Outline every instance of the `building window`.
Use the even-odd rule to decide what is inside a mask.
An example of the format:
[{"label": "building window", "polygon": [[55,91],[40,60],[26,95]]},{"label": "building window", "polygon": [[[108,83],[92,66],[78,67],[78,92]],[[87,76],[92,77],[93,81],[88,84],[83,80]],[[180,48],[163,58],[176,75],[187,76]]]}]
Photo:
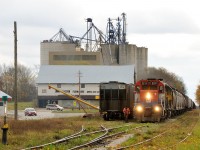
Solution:
[{"label": "building window", "polygon": [[73,93],[78,93],[78,90],[73,90]]},{"label": "building window", "polygon": [[81,84],[81,88],[85,88],[85,84]]},{"label": "building window", "polygon": [[70,90],[64,90],[64,92],[69,93],[70,93]]},{"label": "building window", "polygon": [[85,61],[89,60],[90,61],[95,61],[96,59],[96,55],[53,55],[53,60],[60,61],[67,61],[65,60],[70,61],[72,61],[77,60],[75,61],[80,61],[85,60],[83,61],[87,60]]},{"label": "building window", "polygon": [[55,90],[55,93],[59,93],[59,91]]},{"label": "building window", "polygon": [[66,60],[66,55],[54,55],[53,58],[55,60]]},{"label": "building window", "polygon": [[93,93],[96,93],[96,91],[93,91]]},{"label": "building window", "polygon": [[83,89],[82,91],[81,89],[80,93],[84,93]]},{"label": "building window", "polygon": [[57,88],[61,88],[61,84],[59,84],[61,83],[57,84]]},{"label": "building window", "polygon": [[46,89],[42,89],[42,93],[47,93],[47,90]]},{"label": "building window", "polygon": [[82,60],[96,60],[96,55],[83,55],[82,58]]},{"label": "building window", "polygon": [[4,102],[0,102],[0,106],[4,106]]},{"label": "building window", "polygon": [[92,91],[87,91],[87,93],[92,93]]}]

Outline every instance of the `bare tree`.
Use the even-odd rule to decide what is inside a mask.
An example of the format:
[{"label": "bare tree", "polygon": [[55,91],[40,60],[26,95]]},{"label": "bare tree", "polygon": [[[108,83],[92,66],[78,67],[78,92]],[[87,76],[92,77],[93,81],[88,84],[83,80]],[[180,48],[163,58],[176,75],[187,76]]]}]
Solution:
[{"label": "bare tree", "polygon": [[[36,76],[32,71],[31,69],[26,67],[22,65],[18,65],[18,88],[18,97],[19,101],[30,101],[36,98],[36,86],[35,84]],[[12,96],[14,95],[14,89],[13,91],[14,83],[14,66],[10,65],[11,66],[6,66],[5,64],[1,66],[1,71],[2,69],[0,76],[1,81],[0,83],[1,87],[0,85],[1,90],[5,91],[7,93]]]}]

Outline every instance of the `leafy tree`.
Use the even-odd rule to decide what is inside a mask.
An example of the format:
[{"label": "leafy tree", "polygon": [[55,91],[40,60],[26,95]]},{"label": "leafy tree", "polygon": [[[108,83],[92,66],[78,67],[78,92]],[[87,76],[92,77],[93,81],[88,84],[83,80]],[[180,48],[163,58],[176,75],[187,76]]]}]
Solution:
[{"label": "leafy tree", "polygon": [[164,68],[163,67],[159,68],[152,67],[148,67],[147,72],[147,74],[143,75],[144,80],[145,79],[148,78],[163,79],[163,81],[167,83],[172,87],[176,88],[179,91],[185,94],[187,93],[187,91],[184,83],[182,78],[177,75],[174,73],[170,72]]},{"label": "leafy tree", "polygon": [[[36,98],[36,86],[35,84],[36,76],[32,71],[31,69],[26,67],[22,65],[18,65],[18,79],[17,83],[18,85],[17,89],[18,93],[18,101],[30,101]],[[0,79],[0,89],[13,97],[14,97],[14,79],[15,71],[14,66],[10,65],[11,66],[6,66],[5,64],[1,66]]]},{"label": "leafy tree", "polygon": [[200,105],[200,85],[198,85],[196,90],[195,97],[197,98],[195,98],[197,103]]}]

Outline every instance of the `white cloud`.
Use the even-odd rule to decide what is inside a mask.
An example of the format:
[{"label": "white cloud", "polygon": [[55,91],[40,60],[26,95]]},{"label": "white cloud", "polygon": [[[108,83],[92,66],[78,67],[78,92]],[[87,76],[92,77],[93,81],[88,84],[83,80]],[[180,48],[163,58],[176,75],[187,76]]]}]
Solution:
[{"label": "white cloud", "polygon": [[130,16],[128,24],[128,29],[131,33],[132,32],[140,34],[159,34],[168,33],[195,34],[200,33],[200,29],[196,22],[192,20],[193,19],[188,16],[183,12],[168,10],[158,10],[160,11],[156,11],[143,13],[141,12],[143,11],[135,12],[135,14]]}]

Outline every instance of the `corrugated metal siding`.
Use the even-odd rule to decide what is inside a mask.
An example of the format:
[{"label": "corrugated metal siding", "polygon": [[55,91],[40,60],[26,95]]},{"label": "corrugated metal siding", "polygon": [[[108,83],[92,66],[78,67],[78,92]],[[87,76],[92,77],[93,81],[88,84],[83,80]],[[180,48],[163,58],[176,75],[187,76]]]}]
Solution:
[{"label": "corrugated metal siding", "polygon": [[81,74],[81,83],[96,83],[114,81],[129,83],[133,83],[134,81],[133,77],[134,73],[134,65],[130,65],[112,66],[106,66],[100,65],[94,66],[86,65],[82,66],[74,65],[65,66],[61,65],[42,65],[40,68],[39,75],[38,73],[37,83],[77,83],[78,79],[78,73],[80,70]]}]

